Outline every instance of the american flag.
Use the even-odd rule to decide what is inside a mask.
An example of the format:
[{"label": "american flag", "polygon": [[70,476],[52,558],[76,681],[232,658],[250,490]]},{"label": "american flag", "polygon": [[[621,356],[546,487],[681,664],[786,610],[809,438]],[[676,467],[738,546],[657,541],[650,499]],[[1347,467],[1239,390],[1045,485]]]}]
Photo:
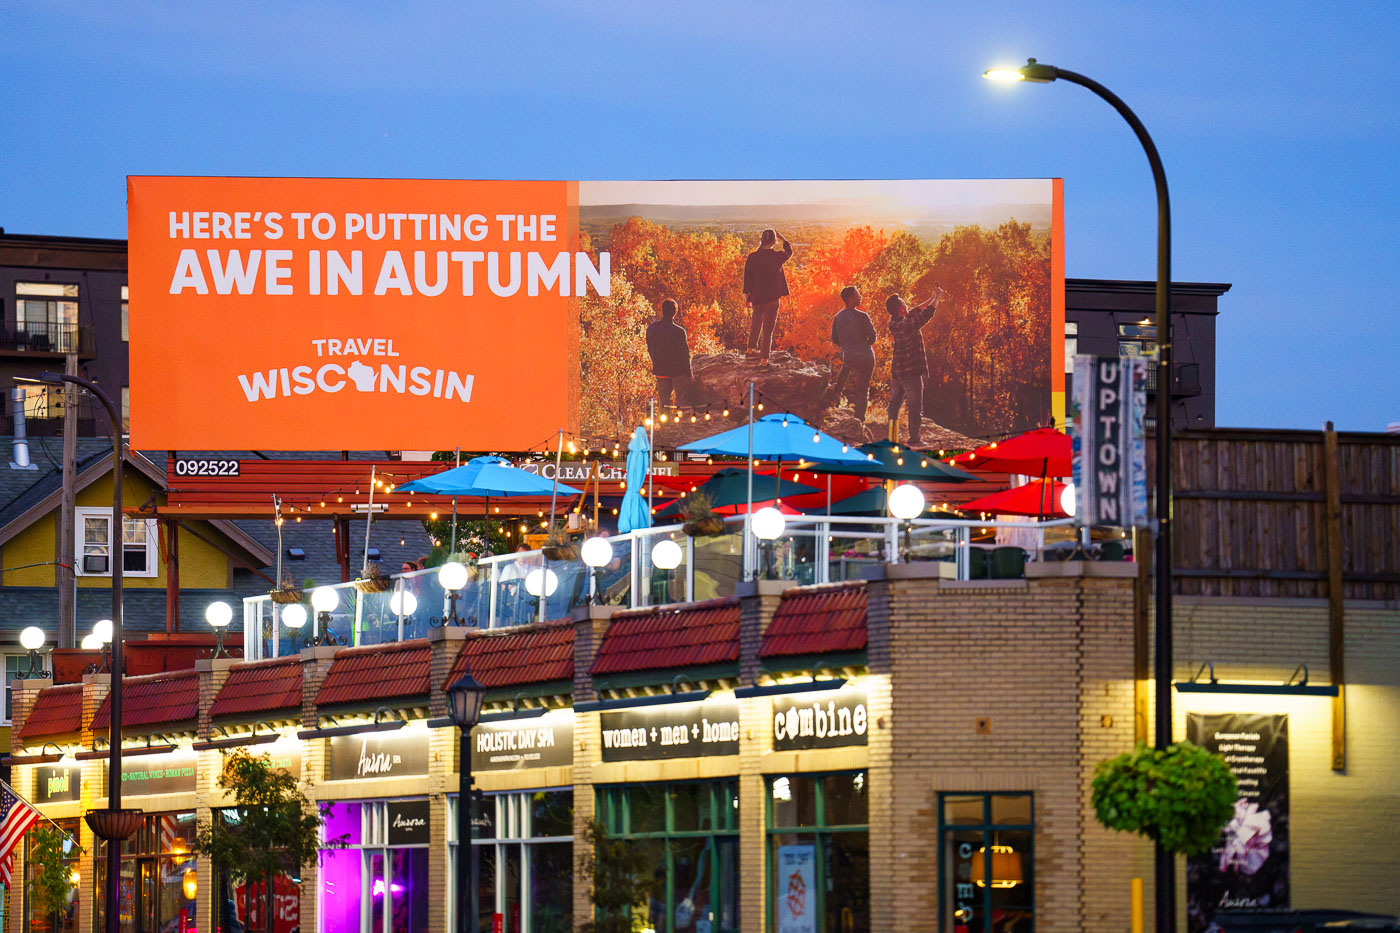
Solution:
[{"label": "american flag", "polygon": [[41,818],[41,814],[27,803],[7,784],[0,783],[0,878],[7,886],[10,884],[14,850],[30,827]]}]

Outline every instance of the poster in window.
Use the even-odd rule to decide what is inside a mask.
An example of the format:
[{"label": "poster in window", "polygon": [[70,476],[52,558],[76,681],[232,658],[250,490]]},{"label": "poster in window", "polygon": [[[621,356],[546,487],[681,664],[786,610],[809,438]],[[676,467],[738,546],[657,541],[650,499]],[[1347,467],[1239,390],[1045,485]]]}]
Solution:
[{"label": "poster in window", "polygon": [[777,933],[817,933],[817,891],[815,879],[815,846],[807,844],[782,846],[777,848],[774,882],[774,894]]},{"label": "poster in window", "polygon": [[1239,781],[1239,794],[1234,813],[1210,852],[1187,858],[1188,933],[1201,933],[1212,928],[1217,911],[1228,909],[1282,909],[1290,906],[1289,772],[1287,716],[1242,713],[1210,714],[1188,714],[1187,739],[1221,756]]}]

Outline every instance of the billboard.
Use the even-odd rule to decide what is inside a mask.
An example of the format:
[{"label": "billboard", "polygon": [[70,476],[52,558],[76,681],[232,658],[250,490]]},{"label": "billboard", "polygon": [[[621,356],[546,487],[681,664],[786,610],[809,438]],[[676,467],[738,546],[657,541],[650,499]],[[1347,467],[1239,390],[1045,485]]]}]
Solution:
[{"label": "billboard", "polygon": [[[612,182],[130,177],[129,186],[131,443],[143,449],[531,449],[564,431],[572,438],[609,442],[627,435],[656,400],[671,413],[656,443],[677,445],[737,423],[750,379],[772,410],[787,409],[853,443],[883,437],[891,395],[906,399],[905,418],[920,409],[925,445],[955,447],[1061,418],[1064,404],[1062,186],[1058,180]],[[921,331],[922,351],[905,341],[896,373],[890,295],[915,314],[925,299],[939,299]]]}]

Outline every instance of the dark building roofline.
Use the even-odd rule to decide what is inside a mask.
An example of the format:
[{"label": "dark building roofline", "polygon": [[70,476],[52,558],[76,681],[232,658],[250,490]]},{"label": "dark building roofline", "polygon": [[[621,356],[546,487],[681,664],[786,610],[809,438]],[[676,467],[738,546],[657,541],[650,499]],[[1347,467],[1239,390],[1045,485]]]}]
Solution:
[{"label": "dark building roofline", "polygon": [[[1065,278],[1066,291],[1113,293],[1134,293],[1155,294],[1156,284],[1155,280],[1118,280],[1094,278]],[[1174,281],[1171,286],[1173,295],[1190,295],[1217,297],[1232,289],[1232,283],[1185,282]]]},{"label": "dark building roofline", "polygon": [[0,226],[0,247],[22,247],[31,246],[52,248],[69,246],[86,250],[127,252],[127,239],[101,238],[49,235],[8,233]]}]

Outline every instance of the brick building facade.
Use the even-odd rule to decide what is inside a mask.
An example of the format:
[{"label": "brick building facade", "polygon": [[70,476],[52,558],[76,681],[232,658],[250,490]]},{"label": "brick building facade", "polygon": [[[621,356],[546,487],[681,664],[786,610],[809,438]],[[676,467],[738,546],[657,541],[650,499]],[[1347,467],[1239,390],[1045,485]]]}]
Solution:
[{"label": "brick building facade", "polygon": [[[168,895],[159,921],[210,925],[211,910],[235,911],[228,886],[178,841],[224,802],[215,784],[222,747],[241,744],[297,768],[342,826],[352,812],[361,837],[302,872],[299,897],[279,893],[275,930],[361,930],[349,914],[407,930],[451,929],[459,736],[447,720],[444,687],[467,667],[486,686],[489,721],[473,734],[475,782],[490,806],[474,821],[482,872],[480,928],[563,930],[591,915],[587,885],[571,877],[590,818],[660,854],[647,921],[657,931],[775,930],[778,911],[801,907],[823,931],[964,930],[1121,931],[1129,926],[1129,881],[1152,876],[1148,844],[1099,827],[1089,797],[1094,763],[1132,747],[1139,730],[1134,703],[1140,640],[1133,563],[1072,563],[1035,565],[1024,580],[956,582],[936,579],[918,564],[885,566],[869,581],[807,588],[760,580],[726,601],[625,611],[596,606],[574,620],[489,632],[437,628],[428,640],[357,649],[311,648],[290,660],[199,662],[197,713],[177,706],[187,671],[126,680],[152,700],[127,706],[125,803],[169,818],[150,860]],[[1400,911],[1392,885],[1400,854],[1386,835],[1400,814],[1396,733],[1400,693],[1400,647],[1393,604],[1347,603],[1349,755],[1345,772],[1331,770],[1329,701],[1311,696],[1177,694],[1177,737],[1189,712],[1284,712],[1291,720],[1292,904]],[[1177,605],[1177,680],[1190,680],[1201,660],[1212,660],[1221,682],[1283,683],[1300,660],[1316,683],[1328,682],[1326,601],[1182,598]],[[78,687],[15,682],[16,733],[25,746],[10,758],[16,789],[61,823],[104,803],[102,731],[108,675],[91,675]],[[94,839],[82,826],[76,909],[65,929],[94,930]],[[49,799],[40,782],[65,768],[82,773],[74,800]],[[177,761],[193,755],[194,775],[161,776],[141,762]],[[256,929],[255,918],[225,913],[218,923]],[[10,892],[10,917],[25,917],[23,891]],[[978,864],[984,848],[1009,860]],[[985,800],[987,820],[966,816]],[[348,914],[339,897],[364,899]],[[982,864],[993,864],[991,899]]]}]

